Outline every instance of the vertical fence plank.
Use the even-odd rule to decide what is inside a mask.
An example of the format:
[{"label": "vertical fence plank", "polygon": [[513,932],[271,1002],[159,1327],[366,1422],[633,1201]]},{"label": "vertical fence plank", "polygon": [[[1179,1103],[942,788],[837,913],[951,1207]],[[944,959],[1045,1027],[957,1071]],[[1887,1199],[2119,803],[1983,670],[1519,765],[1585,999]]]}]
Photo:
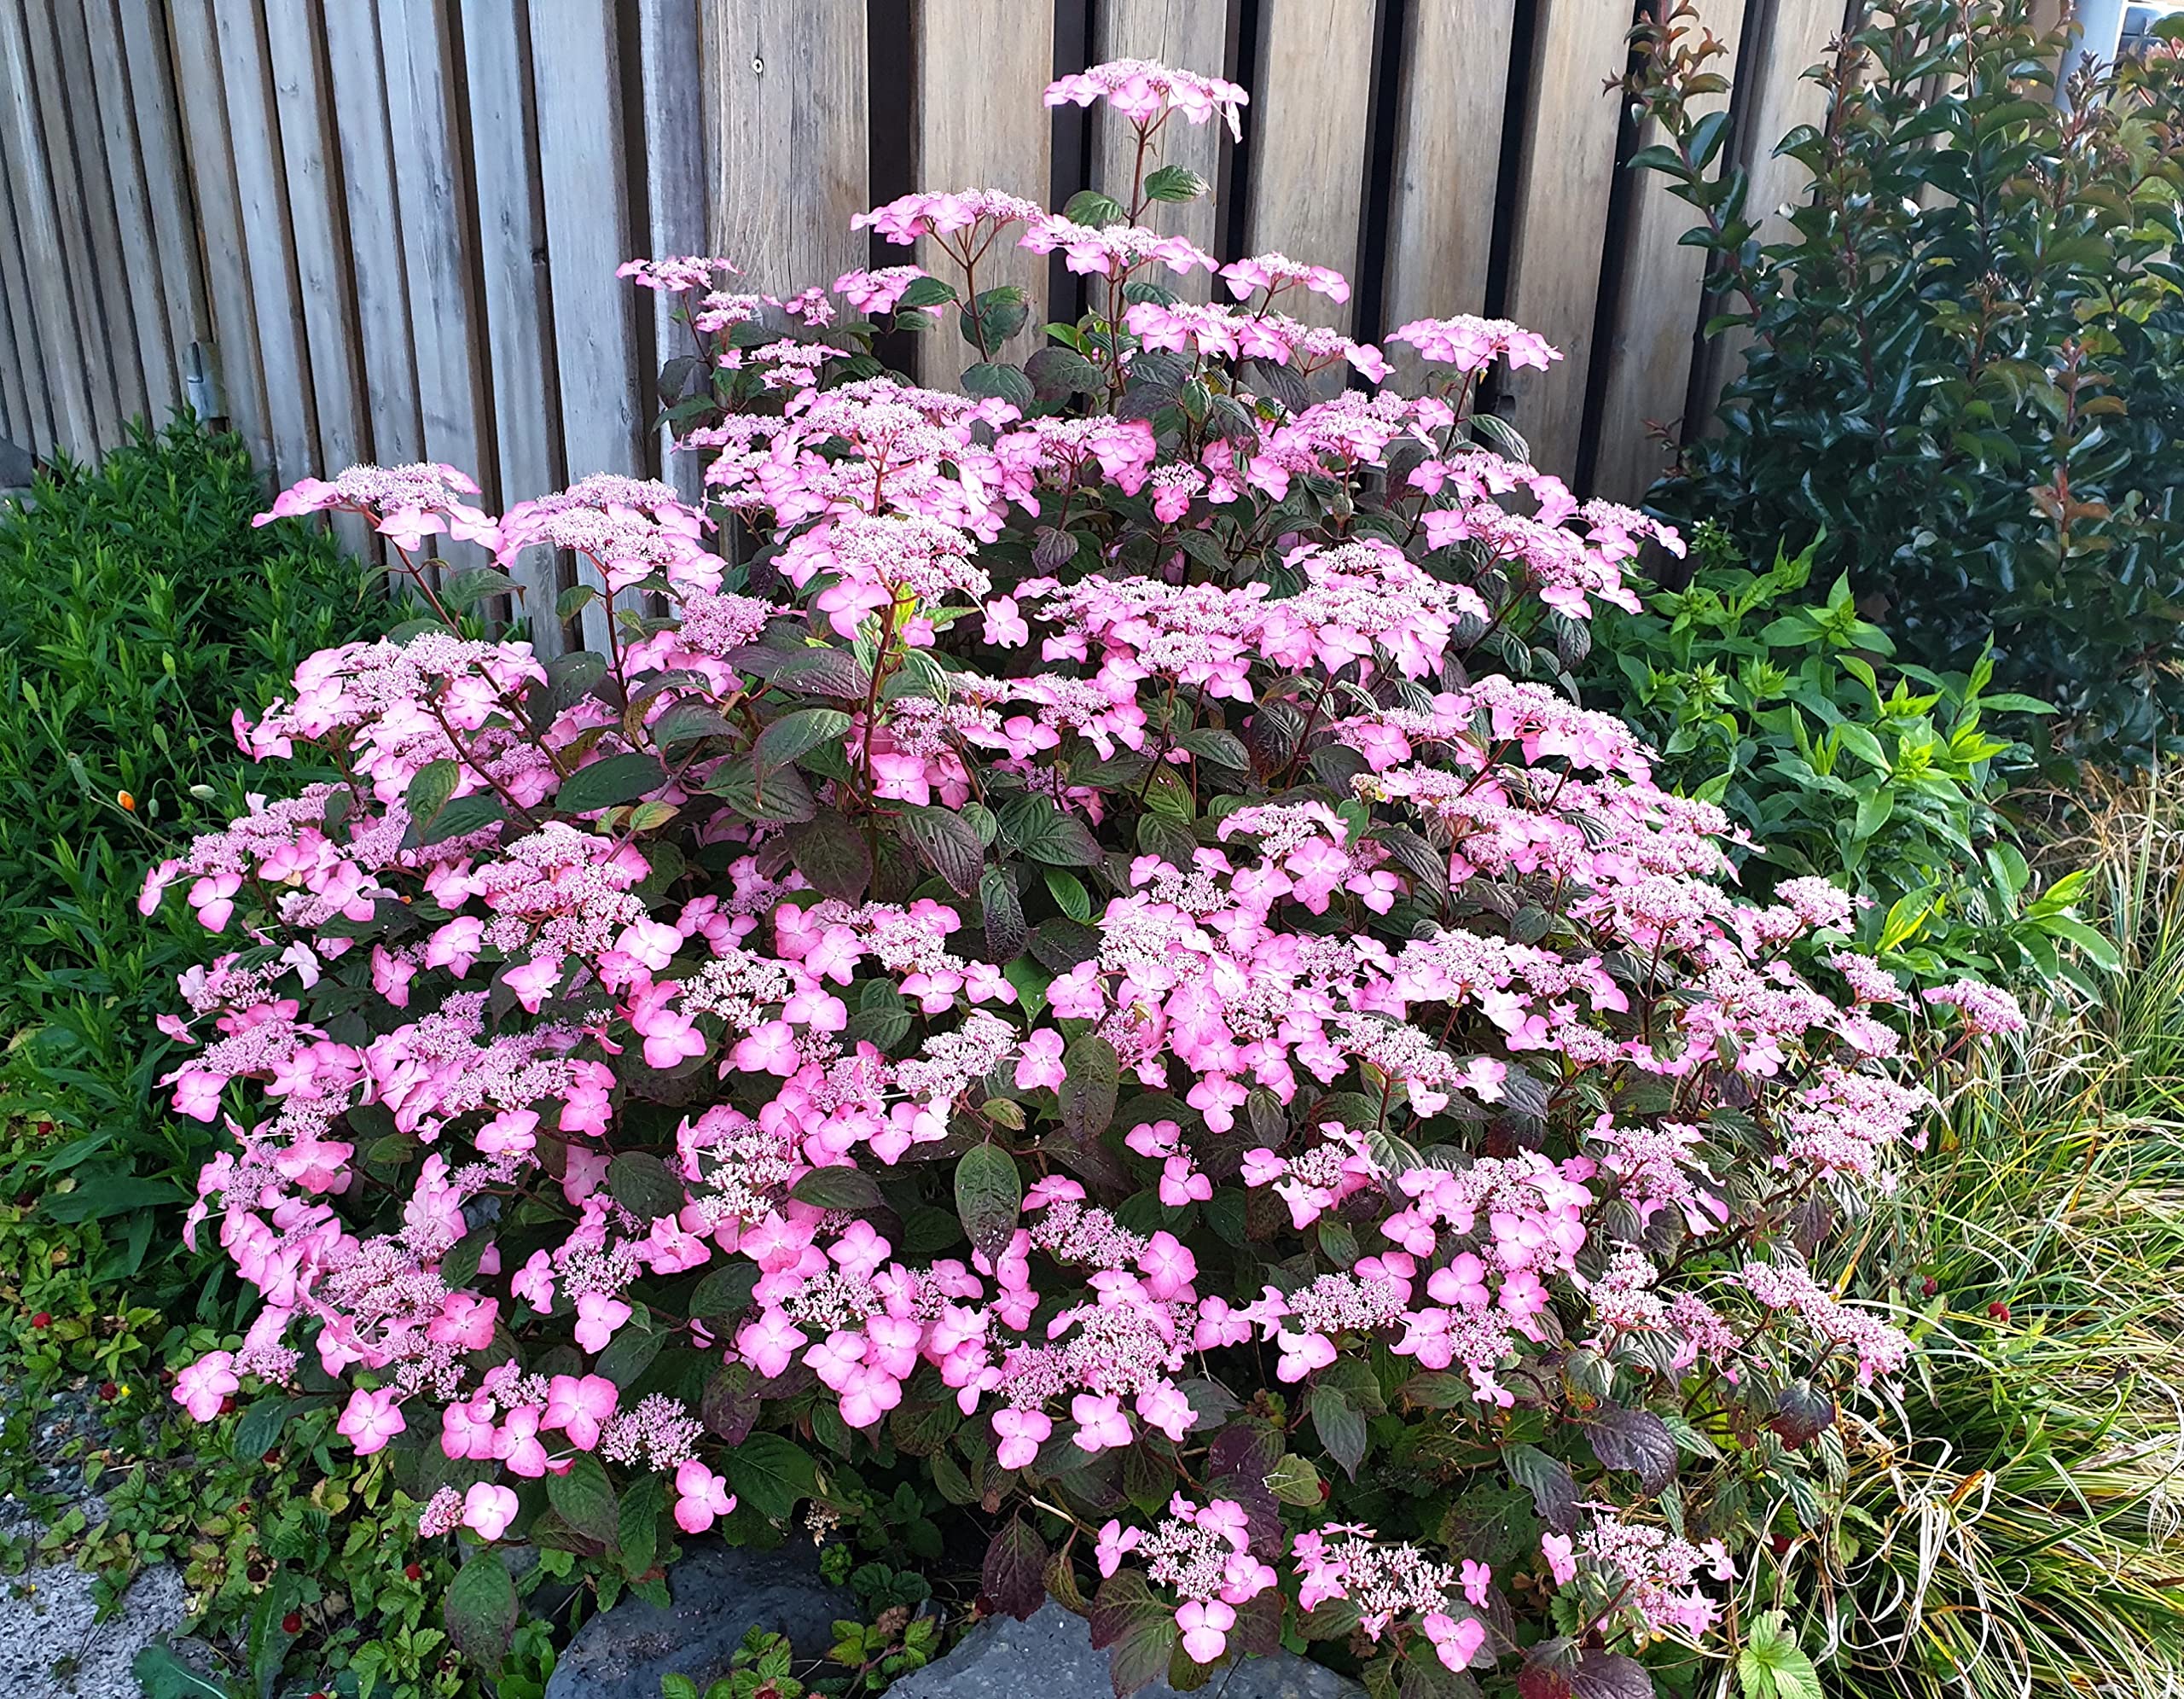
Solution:
[{"label": "vertical fence plank", "polygon": [[299,283],[266,53],[255,0],[213,0],[227,116],[227,138],[234,166],[239,218],[249,276],[247,300],[256,324],[276,484],[286,484],[320,470],[311,369],[308,358],[304,304]]},{"label": "vertical fence plank", "polygon": [[702,0],[706,101],[717,117],[711,226],[717,252],[742,266],[750,287],[783,294],[833,279],[866,261],[869,239],[849,221],[868,207],[869,123],[865,0]]},{"label": "vertical fence plank", "polygon": [[[124,253],[113,183],[107,168],[96,87],[103,77],[95,82],[83,0],[44,0],[50,18],[55,54],[49,127],[61,113],[73,155],[75,212],[84,226],[95,272],[78,274],[77,286],[98,298],[79,307],[79,323],[87,311],[103,322],[108,373],[119,425],[147,412],[147,393],[134,314],[133,270]],[[61,142],[52,141],[56,161],[65,149]]]},{"label": "vertical fence plank", "polygon": [[[370,430],[371,457],[381,464],[403,464],[419,458],[421,445],[404,252],[405,232],[395,189],[395,160],[386,81],[397,73],[394,52],[384,53],[374,9],[369,0],[327,9],[323,22],[340,148],[357,330],[361,341],[363,404]],[[414,145],[414,137],[404,130],[404,146]]]},{"label": "vertical fence plank", "polygon": [[[453,15],[448,0],[380,0],[380,19],[399,217],[423,453],[429,459],[456,466],[485,482],[491,432],[473,252],[473,163],[463,156],[459,126]],[[484,556],[472,545],[444,543],[443,555],[462,566],[483,564]]]},{"label": "vertical fence plank", "polygon": [[[462,9],[466,90],[473,143],[486,365],[490,372],[494,464],[476,470],[501,509],[550,492],[561,482],[559,387],[552,353],[541,190],[535,172],[537,126],[528,84],[528,23],[520,0],[467,0]],[[554,612],[560,585],[555,559],[549,551],[533,550],[515,563],[512,573],[525,587],[524,606],[538,651],[550,656],[566,647]]]},{"label": "vertical fence plank", "polygon": [[[0,441],[28,451],[31,445],[27,401],[15,335],[13,315],[6,292],[0,289]],[[4,231],[0,231],[0,240],[6,239]]]},{"label": "vertical fence plank", "polygon": [[[613,0],[569,0],[562,6],[533,9],[531,53],[563,439],[571,479],[601,471],[636,474],[642,466],[636,373],[635,291],[614,272],[630,248],[629,189],[619,92],[619,51]],[[606,610],[595,602],[584,614],[587,643],[606,648]]]},{"label": "vertical fence plank", "polygon": [[[1630,185],[1632,204],[1623,244],[1624,259],[1591,484],[1597,492],[1617,501],[1634,501],[1664,468],[1664,452],[1649,426],[1676,427],[1687,404],[1699,320],[1698,305],[1706,265],[1704,250],[1680,244],[1684,233],[1703,221],[1697,209],[1669,192],[1667,178],[1649,171]],[[1713,66],[1733,71],[1747,14],[1746,0],[1701,0],[1698,28],[1711,31],[1728,49]],[[1727,103],[1726,95],[1694,103],[1694,110],[1717,110]],[[1650,129],[1637,138],[1642,147],[1659,138]]]},{"label": "vertical fence plank", "polygon": [[78,328],[77,310],[80,297],[68,282],[69,259],[64,243],[25,15],[17,0],[0,0],[0,80],[4,80],[8,149],[4,172],[12,190],[25,271],[53,415],[54,445],[81,458],[94,456],[103,439],[102,416],[94,404],[83,358],[91,340]]},{"label": "vertical fence plank", "polygon": [[[212,335],[198,243],[200,215],[191,192],[166,26],[159,0],[117,0],[117,16],[134,120],[138,167],[142,171],[166,321],[165,343],[180,394],[193,345],[208,343]],[[205,224],[207,244],[212,239],[208,218]]]},{"label": "vertical fence plank", "polygon": [[[696,254],[706,252],[706,201],[699,0],[641,0],[638,21],[644,121],[649,253],[653,256]],[[675,297],[649,291],[653,346],[648,369],[639,374],[643,416],[656,416],[659,405],[657,370],[666,359],[688,351],[677,335],[688,335],[673,320]],[[672,428],[663,427],[656,441],[661,475],[693,503],[702,495],[703,463],[698,455],[677,451]]]},{"label": "vertical fence plank", "polygon": [[[1506,53],[1513,26],[1514,0],[1441,0],[1407,9],[1401,58],[1403,76],[1391,195],[1385,321],[1391,329],[1413,319],[1482,312],[1486,294],[1507,83]],[[1413,352],[1397,345],[1387,351],[1399,385],[1414,386],[1425,366]]]},{"label": "vertical fence plank", "polygon": [[[32,288],[26,265],[29,237],[26,214],[18,212],[27,189],[26,178],[15,164],[13,102],[0,96],[0,289],[9,304],[24,403],[17,421],[18,443],[40,457],[49,456],[61,440],[55,427],[58,394],[47,380]],[[9,71],[5,4],[0,4],[0,74]]]},{"label": "vertical fence plank", "polygon": [[[935,193],[991,188],[1046,206],[1050,190],[1052,124],[1041,96],[1053,73],[1054,9],[1043,0],[928,0],[918,9],[916,154],[919,188]],[[1025,330],[1011,340],[998,358],[1019,361],[1044,340],[1039,329],[1048,318],[1046,257],[1016,247],[1010,235],[989,253],[974,281],[980,292],[1004,284],[1017,284],[1031,295],[1031,313]],[[921,375],[929,384],[952,388],[977,355],[956,332],[952,317],[921,343]],[[960,285],[954,265],[938,253],[922,253],[919,264]]]},{"label": "vertical fence plank", "polygon": [[[1110,0],[1095,10],[1098,60],[1146,60],[1205,75],[1222,75],[1226,61],[1228,9],[1219,4],[1173,5],[1166,0]],[[1144,168],[1177,166],[1194,172],[1210,184],[1217,183],[1224,123],[1220,118],[1196,125],[1171,116],[1153,141]],[[1101,103],[1095,104],[1092,186],[1128,207],[1136,162],[1133,127]],[[1211,194],[1186,205],[1151,205],[1140,222],[1183,236],[1209,253],[1217,253],[1219,209]],[[1185,278],[1164,275],[1160,281],[1189,300],[1208,300],[1214,286],[1210,274],[1195,271]]]},{"label": "vertical fence plank", "polygon": [[265,366],[258,335],[240,183],[230,137],[225,85],[212,0],[168,0],[177,98],[187,147],[188,180],[205,262],[207,319],[226,411],[251,448],[262,476],[271,478],[276,468],[271,406],[265,387]]},{"label": "vertical fence plank", "polygon": [[1626,65],[1626,37],[1634,9],[1623,0],[1542,0],[1533,57],[1529,115],[1519,175],[1508,293],[1508,317],[1547,337],[1565,356],[1549,372],[1517,372],[1507,387],[1512,422],[1530,443],[1535,464],[1560,474],[1572,474],[1581,439],[1600,280],[1600,258],[1615,172],[1621,103],[1602,87]]},{"label": "vertical fence plank", "polygon": [[[1747,88],[1737,93],[1736,134],[1733,144],[1749,174],[1746,207],[1764,243],[1782,241],[1791,233],[1786,209],[1810,195],[1809,172],[1799,162],[1774,151],[1792,128],[1826,122],[1827,92],[1804,73],[1823,60],[1829,43],[1839,34],[1846,17],[1846,0],[1775,0],[1766,38]],[[1693,391],[1701,402],[1687,427],[1687,438],[1711,426],[1714,399],[1741,364],[1752,340],[1749,329],[1740,326],[1708,342],[1699,355],[1700,368]]]},{"label": "vertical fence plank", "polygon": [[102,287],[67,113],[71,103],[55,37],[52,9],[46,0],[26,0],[23,14],[26,81],[20,95],[30,102],[37,149],[26,152],[32,198],[50,203],[55,247],[33,249],[28,258],[37,270],[42,255],[61,263],[62,286],[69,298],[64,311],[40,315],[43,324],[72,327],[73,340],[55,347],[47,329],[49,362],[79,367],[94,432],[79,452],[90,455],[117,439],[123,414],[115,375],[116,364],[106,327],[107,292]]},{"label": "vertical fence plank", "polygon": [[90,106],[94,108],[103,146],[109,195],[118,226],[123,275],[116,281],[127,297],[138,357],[143,408],[154,424],[163,424],[180,400],[180,350],[172,343],[164,301],[165,277],[159,262],[149,196],[135,119],[131,73],[113,0],[83,0],[90,65],[102,68],[89,77]]},{"label": "vertical fence plank", "polygon": [[[1368,148],[1373,49],[1370,10],[1345,0],[1263,0],[1259,60],[1246,117],[1250,148],[1248,241],[1252,253],[1280,251],[1299,261],[1332,266],[1356,282]],[[1283,311],[1305,322],[1348,329],[1353,323],[1353,307],[1293,289],[1282,298]]]},{"label": "vertical fence plank", "polygon": [[[306,340],[305,349],[314,401],[320,466],[327,475],[372,458],[361,374],[360,340],[342,212],[344,187],[340,177],[328,92],[311,0],[264,0],[267,50]],[[360,520],[344,515],[334,527],[353,548],[365,542]]]}]

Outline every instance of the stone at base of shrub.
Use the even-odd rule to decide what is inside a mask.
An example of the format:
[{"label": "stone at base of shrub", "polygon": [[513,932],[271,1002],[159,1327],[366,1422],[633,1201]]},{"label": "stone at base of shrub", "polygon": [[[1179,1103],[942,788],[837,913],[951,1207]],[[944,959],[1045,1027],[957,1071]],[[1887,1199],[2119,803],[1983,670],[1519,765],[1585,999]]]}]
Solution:
[{"label": "stone at base of shrub", "polygon": [[699,1542],[667,1572],[672,1606],[665,1609],[631,1596],[584,1626],[560,1658],[546,1690],[546,1699],[659,1699],[662,1675],[676,1673],[691,1677],[700,1690],[729,1671],[734,1650],[753,1625],[787,1635],[799,1659],[823,1657],[833,1642],[832,1623],[859,1615],[854,1596],[821,1580],[811,1546],[797,1543],[770,1552]]},{"label": "stone at base of shrub", "polygon": [[[1088,1622],[1050,1600],[1026,1621],[996,1615],[982,1622],[945,1658],[892,1684],[891,1699],[1112,1699],[1108,1654],[1092,1646]],[[1215,1676],[1215,1688],[1223,1699],[1356,1699],[1365,1690],[1330,1669],[1284,1651],[1269,1657],[1246,1660]],[[1165,1682],[1157,1682],[1140,1690],[1135,1699],[1177,1699]]]}]

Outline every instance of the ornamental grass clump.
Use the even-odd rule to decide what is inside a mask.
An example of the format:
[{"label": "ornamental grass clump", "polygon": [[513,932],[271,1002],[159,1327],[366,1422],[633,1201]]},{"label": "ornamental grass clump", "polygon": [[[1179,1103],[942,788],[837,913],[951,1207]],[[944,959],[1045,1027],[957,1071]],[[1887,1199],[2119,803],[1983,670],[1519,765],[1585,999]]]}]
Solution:
[{"label": "ornamental grass clump", "polygon": [[[1677,539],[1632,510],[1577,500],[1471,408],[1490,364],[1552,355],[1517,326],[1460,318],[1397,331],[1439,369],[1420,397],[1316,384],[1320,373],[1385,374],[1380,352],[1287,315],[1300,292],[1345,293],[1335,273],[1269,254],[1221,268],[1233,305],[1179,300],[1164,280],[1211,259],[1136,222],[1204,185],[1163,166],[1120,202],[1080,195],[1062,220],[990,193],[910,196],[863,221],[961,260],[965,289],[906,265],[781,300],[720,288],[724,261],[637,262],[639,282],[682,294],[694,340],[677,421],[709,457],[705,515],[659,484],[604,474],[494,519],[450,468],[359,468],[289,491],[276,510],[368,515],[433,613],[385,640],[322,652],[241,739],[264,760],[330,763],[338,780],[281,791],[153,871],[238,948],[183,983],[194,1053],[170,1080],[179,1110],[232,1131],[192,1210],[264,1300],[245,1338],[186,1367],[175,1396],[206,1417],[249,1382],[339,1402],[355,1451],[387,1454],[425,1536],[527,1540],[648,1586],[675,1535],[856,1522],[908,1481],[956,1505],[990,1607],[1028,1615],[1049,1592],[1089,1615],[1118,1690],[1310,1641],[1385,1691],[1467,1693],[1475,1671],[1524,1665],[1540,1691],[1635,1690],[1653,1641],[1729,1656],[1723,1592],[1852,1400],[1904,1368],[1907,1335],[1806,1267],[1885,1188],[1970,1042],[2017,1019],[2007,998],[1967,984],[1914,1001],[1849,941],[1851,899],[1821,877],[1787,881],[1763,907],[1730,889],[1721,811],[1660,790],[1629,730],[1570,700],[1565,668],[1643,544]],[[559,608],[599,643],[552,660],[456,620],[514,582],[492,568],[439,579],[420,551],[433,536],[573,552],[588,577]],[[1022,242],[1089,276],[1094,310],[1019,367],[999,359],[1026,303],[974,277],[994,244]],[[1049,100],[1107,98],[1146,141],[1242,102],[1231,84],[1128,63],[1056,84]],[[913,387],[872,358],[874,335],[944,311],[974,350],[965,395]],[[486,1552],[463,1569],[449,1608],[459,1642],[490,1663],[515,1613],[508,1568]],[[738,565],[713,546],[725,510],[759,545]]]}]

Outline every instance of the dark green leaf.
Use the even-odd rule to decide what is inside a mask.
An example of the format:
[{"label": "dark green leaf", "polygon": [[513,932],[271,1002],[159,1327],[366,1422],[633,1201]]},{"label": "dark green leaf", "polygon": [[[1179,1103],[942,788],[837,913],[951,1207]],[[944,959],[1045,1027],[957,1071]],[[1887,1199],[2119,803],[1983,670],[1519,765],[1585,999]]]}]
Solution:
[{"label": "dark green leaf", "polygon": [[547,1498],[556,1514],[572,1528],[611,1548],[619,1534],[619,1506],[617,1496],[603,1467],[591,1452],[578,1451],[571,1459],[565,1473],[547,1475]]},{"label": "dark green leaf", "polygon": [[488,1550],[474,1554],[464,1562],[450,1587],[444,1603],[444,1620],[450,1640],[459,1651],[491,1673],[497,1673],[512,1642],[519,1613],[513,1580],[497,1551]]},{"label": "dark green leaf", "polygon": [[1110,1042],[1095,1034],[1086,1034],[1068,1045],[1064,1056],[1065,1079],[1059,1091],[1061,1121],[1065,1131],[1081,1145],[1089,1145],[1099,1139],[1113,1120],[1120,1082],[1120,1060]]},{"label": "dark green leaf", "polygon": [[883,1199],[872,1178],[853,1166],[816,1168],[802,1177],[791,1190],[791,1197],[823,1209],[862,1213],[881,1207]]},{"label": "dark green leaf", "polygon": [[555,798],[556,806],[569,812],[587,813],[637,800],[665,787],[665,775],[656,758],[648,753],[632,752],[610,756],[582,768],[562,781]]},{"label": "dark green leaf", "polygon": [[958,1161],[953,1183],[958,1217],[973,1247],[989,1256],[996,1254],[1014,1232],[1021,1207],[1023,1191],[1021,1177],[1013,1156],[1001,1146],[989,1143],[973,1146]]},{"label": "dark green leaf", "polygon": [[677,1214],[688,1201],[682,1184],[672,1175],[660,1158],[649,1153],[630,1151],[617,1155],[608,1162],[607,1187],[614,1201],[644,1222]]}]

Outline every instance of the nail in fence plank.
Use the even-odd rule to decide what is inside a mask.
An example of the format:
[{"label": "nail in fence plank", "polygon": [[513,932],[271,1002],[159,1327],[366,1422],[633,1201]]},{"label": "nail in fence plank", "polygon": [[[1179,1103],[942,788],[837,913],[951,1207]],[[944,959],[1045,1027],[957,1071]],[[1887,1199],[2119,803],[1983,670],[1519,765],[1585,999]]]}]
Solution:
[{"label": "nail in fence plank", "polygon": [[1542,0],[1536,38],[1509,281],[1507,317],[1547,337],[1565,356],[1546,373],[1526,369],[1510,375],[1511,421],[1530,445],[1533,463],[1560,476],[1573,476],[1582,433],[1604,237],[1615,173],[1620,102],[1602,84],[1625,69],[1631,8],[1622,0]]},{"label": "nail in fence plank", "polygon": [[0,0],[0,83],[3,81],[8,148],[4,175],[11,187],[38,340],[51,398],[55,445],[79,458],[94,458],[103,441],[101,415],[95,407],[82,357],[93,342],[78,327],[76,307],[90,291],[76,289],[71,277],[86,276],[64,247],[42,107],[24,13],[18,0]]},{"label": "nail in fence plank", "polygon": [[224,76],[211,0],[168,0],[177,100],[187,146],[186,164],[198,239],[201,239],[209,326],[228,415],[251,449],[260,475],[270,481],[278,468],[243,219],[243,206],[229,125]]},{"label": "nail in fence plank", "polygon": [[864,265],[870,247],[866,232],[851,230],[850,219],[868,207],[869,114],[865,0],[702,0],[705,98],[716,123],[711,224],[717,253],[742,266],[746,287],[783,295]]},{"label": "nail in fence plank", "polygon": [[[486,365],[491,375],[493,464],[475,468],[498,511],[546,493],[561,484],[559,385],[553,362],[542,193],[537,173],[537,125],[528,81],[529,44],[520,0],[466,0],[461,9],[467,99],[473,148]],[[512,573],[526,588],[524,604],[538,653],[551,657],[566,647],[553,611],[561,589],[556,558],[549,550],[532,550],[513,565]]]},{"label": "nail in fence plank", "polygon": [[[916,175],[919,189],[935,193],[990,188],[1047,206],[1050,189],[1052,119],[1042,100],[1054,63],[1054,9],[1029,0],[926,0],[919,8]],[[1005,283],[1025,288],[1031,300],[1027,324],[996,356],[1004,362],[1019,362],[1045,341],[1042,329],[1048,317],[1047,257],[1017,247],[1015,230],[1004,234],[978,267],[974,283],[980,293]],[[922,381],[936,387],[953,388],[978,355],[958,333],[953,314],[920,343]],[[927,241],[919,244],[918,264],[961,288],[958,268]]]},{"label": "nail in fence plank", "polygon": [[[449,0],[379,0],[380,27],[402,244],[423,455],[485,480],[489,419],[473,270],[473,168],[462,155],[457,122],[453,24]],[[458,568],[485,565],[487,558],[480,546],[439,538],[439,553]]]},{"label": "nail in fence plank", "polygon": [[[1411,320],[1484,312],[1507,85],[1507,57],[1513,34],[1514,0],[1432,0],[1406,9],[1401,52],[1403,75],[1391,201],[1385,325],[1391,330]],[[1426,368],[1424,361],[1403,344],[1385,346],[1397,386],[1414,391]]]},{"label": "nail in fence plank", "polygon": [[[641,0],[638,22],[644,122],[649,240],[645,251],[653,258],[706,253],[706,180],[702,102],[700,32],[698,0]],[[662,292],[642,292],[652,310],[653,350],[648,369],[639,373],[643,417],[656,417],[659,409],[658,369],[668,358],[688,352],[688,331],[672,317],[677,298]],[[688,502],[695,503],[702,494],[703,460],[698,454],[677,451],[672,428],[661,428],[657,446],[661,475]]]},{"label": "nail in fence plank", "polygon": [[[571,480],[604,471],[636,474],[642,466],[636,381],[635,294],[614,271],[630,251],[629,188],[623,137],[618,47],[613,0],[569,0],[557,8],[534,7],[531,15],[533,70],[564,442]],[[607,641],[604,608],[595,602],[584,616],[588,644],[604,650]]]},{"label": "nail in fence plank", "polygon": [[[1845,0],[1775,0],[1763,52],[1756,56],[1756,79],[1736,96],[1739,109],[1734,144],[1750,176],[1745,212],[1757,225],[1762,244],[1782,242],[1793,234],[1785,212],[1810,197],[1810,173],[1801,162],[1773,151],[1792,129],[1826,122],[1827,97],[1822,86],[1803,74],[1826,57],[1828,44],[1840,34],[1845,20]],[[1736,327],[1709,342],[1700,352],[1701,371],[1697,391],[1705,402],[1687,426],[1687,440],[1711,428],[1713,404],[1725,383],[1740,369],[1753,337],[1747,327]]]},{"label": "nail in fence plank", "polygon": [[[193,197],[163,6],[159,0],[116,0],[117,15],[133,114],[137,165],[142,174],[166,323],[164,345],[181,399],[187,400],[185,383],[191,345],[209,343],[213,338],[199,246],[200,215]],[[212,239],[209,217],[204,219],[208,246]]]},{"label": "nail in fence plank", "polygon": [[87,79],[88,105],[94,107],[102,143],[110,199],[118,227],[122,271],[118,286],[125,293],[137,352],[143,408],[154,425],[164,425],[180,399],[180,371],[164,305],[165,287],[134,113],[131,70],[125,53],[113,0],[82,0],[90,65],[99,68]]},{"label": "nail in fence plank", "polygon": [[[328,86],[310,0],[265,0],[266,39],[305,328],[317,433],[318,468],[327,476],[372,458],[361,374],[360,338],[341,214],[342,195]],[[333,528],[353,552],[363,553],[369,536],[361,515],[340,515]]]},{"label": "nail in fence plank", "polygon": [[[1685,411],[1699,322],[1698,303],[1707,259],[1704,250],[1680,244],[1684,233],[1704,222],[1697,208],[1670,192],[1670,178],[1646,171],[1630,185],[1633,199],[1623,245],[1625,256],[1591,484],[1599,493],[1622,503],[1635,501],[1664,468],[1665,451],[1648,426],[1676,427]],[[1747,15],[1746,0],[1703,0],[1688,44],[1695,45],[1708,29],[1728,49],[1707,68],[1733,75]],[[1693,112],[1717,111],[1727,103],[1727,94],[1693,102]],[[1641,148],[1661,139],[1651,125],[1636,138]],[[1709,175],[1718,177],[1722,155]]]},{"label": "nail in fence plank", "polygon": [[[108,173],[82,0],[44,0],[53,32],[52,92],[48,123],[63,119],[73,154],[73,215],[83,221],[94,271],[78,274],[78,285],[96,298],[79,309],[79,323],[87,311],[103,325],[105,357],[115,406],[114,443],[126,422],[147,413],[147,394],[133,313],[133,269],[124,254],[112,181]],[[33,54],[43,50],[33,25]],[[55,158],[61,158],[65,144],[55,142]],[[73,209],[63,207],[64,222]],[[65,179],[55,177],[57,191]]]},{"label": "nail in fence plank", "polygon": [[273,480],[281,486],[321,470],[311,365],[307,356],[305,309],[298,277],[267,57],[254,0],[212,0],[226,104],[228,139],[235,171],[238,212],[248,271],[247,302],[253,312],[264,378]]},{"label": "nail in fence plank", "polygon": [[[1167,0],[1110,0],[1095,12],[1097,60],[1142,59],[1205,75],[1222,76],[1226,61],[1228,8],[1217,4],[1174,5]],[[1199,125],[1172,115],[1153,138],[1144,166],[1147,172],[1170,165],[1194,171],[1210,185],[1217,183],[1225,121],[1218,116]],[[1094,103],[1093,186],[1128,207],[1136,160],[1135,128],[1101,102]],[[1138,222],[1167,233],[1182,236],[1210,253],[1218,253],[1218,210],[1211,192],[1191,203],[1150,203]],[[1196,270],[1181,278],[1163,271],[1158,281],[1187,300],[1205,302],[1218,287],[1210,273]]]},{"label": "nail in fence plank", "polygon": [[[1369,10],[1347,0],[1264,0],[1258,65],[1246,117],[1250,145],[1248,246],[1254,254],[1276,250],[1302,262],[1332,266],[1355,283],[1368,136],[1373,46]],[[1350,329],[1354,306],[1292,288],[1281,297],[1281,310],[1303,322]]]},{"label": "nail in fence plank", "polygon": [[[369,0],[328,8],[323,19],[328,67],[331,70],[362,361],[364,404],[370,430],[370,458],[382,465],[404,464],[420,458],[422,438],[411,345],[410,305],[404,257],[405,230],[396,195],[394,149],[386,80],[395,73],[391,55],[383,55],[377,18]],[[404,146],[414,139],[405,128]]]}]

